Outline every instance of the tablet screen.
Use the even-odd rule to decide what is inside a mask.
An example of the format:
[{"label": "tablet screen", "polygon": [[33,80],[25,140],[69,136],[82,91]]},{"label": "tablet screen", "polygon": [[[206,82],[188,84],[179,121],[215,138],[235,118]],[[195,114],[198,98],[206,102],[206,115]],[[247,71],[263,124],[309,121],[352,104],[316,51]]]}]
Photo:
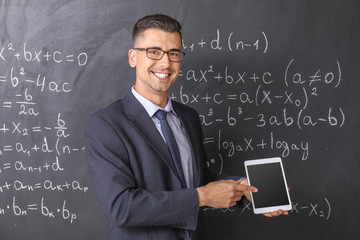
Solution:
[{"label": "tablet screen", "polygon": [[280,158],[270,158],[268,159],[259,159],[257,160],[245,161],[245,166],[249,183],[252,186],[258,188],[258,192],[254,193],[251,193],[253,201],[252,203],[255,214],[274,211],[279,209],[286,210],[291,210],[291,203],[290,198],[282,165]]},{"label": "tablet screen", "polygon": [[271,163],[258,165],[252,165],[248,166],[248,172],[251,177],[251,185],[257,187],[259,191],[257,193],[253,193],[255,207],[260,208],[281,205],[285,205],[289,204],[285,185],[282,174],[281,166],[279,162],[275,163]]}]

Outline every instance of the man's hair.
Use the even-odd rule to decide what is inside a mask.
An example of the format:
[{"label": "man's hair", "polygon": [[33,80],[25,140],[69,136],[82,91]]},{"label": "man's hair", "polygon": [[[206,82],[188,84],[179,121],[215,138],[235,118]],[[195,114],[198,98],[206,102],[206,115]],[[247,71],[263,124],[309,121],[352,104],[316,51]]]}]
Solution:
[{"label": "man's hair", "polygon": [[179,22],[173,18],[169,16],[161,14],[157,14],[153,15],[149,15],[142,18],[138,20],[133,29],[133,35],[132,35],[134,43],[135,43],[137,37],[148,29],[157,29],[165,31],[171,33],[177,32],[180,34],[180,38],[182,37],[181,30],[181,26]]}]

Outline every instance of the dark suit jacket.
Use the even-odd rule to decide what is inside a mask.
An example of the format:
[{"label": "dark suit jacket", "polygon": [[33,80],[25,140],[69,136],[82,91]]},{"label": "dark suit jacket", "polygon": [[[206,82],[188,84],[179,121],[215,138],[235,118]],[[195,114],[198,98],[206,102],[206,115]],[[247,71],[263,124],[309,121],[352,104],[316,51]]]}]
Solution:
[{"label": "dark suit jacket", "polygon": [[88,121],[86,127],[86,154],[90,172],[98,198],[104,210],[108,223],[108,232],[110,240],[141,240],[146,239],[163,240],[182,239],[184,234],[184,229],[197,230],[198,239],[203,239],[203,222],[202,211],[199,211],[197,192],[195,188],[217,178],[214,174],[207,171],[205,167],[205,155],[202,142],[202,130],[197,112],[189,107],[173,101],[174,109],[184,125],[190,139],[194,157],[193,172],[194,188],[188,189],[181,189],[180,180],[171,156],[165,143],[148,114],[132,93],[128,92],[124,98],[97,112]]}]

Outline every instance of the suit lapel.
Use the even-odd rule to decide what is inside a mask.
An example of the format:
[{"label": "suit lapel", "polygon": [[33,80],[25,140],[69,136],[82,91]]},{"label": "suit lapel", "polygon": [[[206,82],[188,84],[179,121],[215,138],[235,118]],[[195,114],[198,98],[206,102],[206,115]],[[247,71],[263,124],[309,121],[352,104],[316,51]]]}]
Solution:
[{"label": "suit lapel", "polygon": [[175,175],[179,178],[175,165],[173,161],[170,153],[164,141],[156,127],[144,108],[133,95],[130,90],[123,99],[124,106],[125,112],[130,121],[133,125],[143,137],[146,142],[157,152],[163,161],[165,161],[168,166]]}]

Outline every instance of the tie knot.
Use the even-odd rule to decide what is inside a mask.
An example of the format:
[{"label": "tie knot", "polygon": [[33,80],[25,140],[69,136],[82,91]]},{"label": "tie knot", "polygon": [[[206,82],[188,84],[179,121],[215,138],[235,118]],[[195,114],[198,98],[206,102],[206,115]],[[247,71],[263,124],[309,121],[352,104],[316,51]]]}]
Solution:
[{"label": "tie knot", "polygon": [[162,120],[166,119],[167,113],[166,111],[162,110],[158,110],[155,114],[155,116],[157,119]]}]

